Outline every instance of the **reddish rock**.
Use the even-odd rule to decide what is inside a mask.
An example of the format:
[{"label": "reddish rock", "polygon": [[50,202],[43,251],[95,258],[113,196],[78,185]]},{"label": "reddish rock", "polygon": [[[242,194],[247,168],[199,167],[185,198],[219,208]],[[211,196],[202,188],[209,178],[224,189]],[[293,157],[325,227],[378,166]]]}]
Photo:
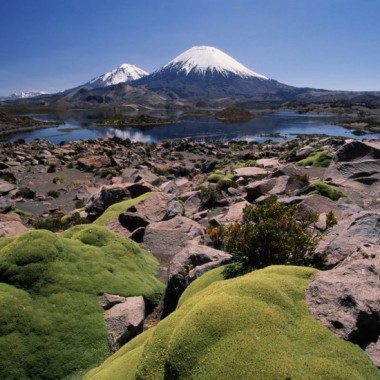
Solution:
[{"label": "reddish rock", "polygon": [[246,179],[251,178],[255,178],[264,176],[268,174],[268,171],[264,169],[257,167],[245,167],[241,168],[238,168],[233,170],[233,174],[237,177],[242,177]]},{"label": "reddish rock", "polygon": [[16,189],[16,187],[15,185],[4,180],[0,179],[0,195],[5,195],[9,193],[11,191],[15,189]]},{"label": "reddish rock", "polygon": [[16,214],[0,214],[0,237],[14,236],[25,232],[29,230],[22,224],[20,217]]},{"label": "reddish rock", "polygon": [[109,157],[104,155],[100,156],[100,155],[96,156],[91,156],[87,157],[79,158],[77,162],[80,167],[82,167],[87,170],[98,169],[110,166],[111,165],[111,161]]}]

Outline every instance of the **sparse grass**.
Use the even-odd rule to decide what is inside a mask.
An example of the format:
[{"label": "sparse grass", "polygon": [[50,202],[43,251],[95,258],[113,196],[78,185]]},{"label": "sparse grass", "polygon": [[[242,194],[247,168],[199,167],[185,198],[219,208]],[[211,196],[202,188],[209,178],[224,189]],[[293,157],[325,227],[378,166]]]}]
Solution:
[{"label": "sparse grass", "polygon": [[78,212],[66,215],[62,217],[60,216],[54,216],[46,218],[42,218],[36,219],[32,221],[32,226],[36,229],[43,229],[54,232],[65,230],[76,225],[83,224],[88,224],[89,220],[80,216]]},{"label": "sparse grass", "polygon": [[52,181],[55,184],[63,184],[65,180],[64,179],[62,176],[57,176],[53,178]]},{"label": "sparse grass", "polygon": [[252,167],[256,166],[256,160],[247,160],[245,161],[239,161],[233,164],[233,169],[236,169],[246,167]]},{"label": "sparse grass", "polygon": [[329,166],[331,161],[331,157],[328,151],[324,150],[317,150],[309,155],[308,157],[298,162],[299,165],[304,166],[323,167],[327,167]]},{"label": "sparse grass", "polygon": [[318,194],[329,198],[334,201],[336,201],[340,198],[346,196],[344,195],[346,194],[339,190],[335,187],[328,184],[322,181],[316,181],[312,183],[313,190],[308,194],[310,195],[314,194]]},{"label": "sparse grass", "polygon": [[226,177],[223,177],[219,179],[217,183],[217,190],[225,190],[232,187],[235,188],[239,187],[238,186],[236,182],[230,178]]},{"label": "sparse grass", "polygon": [[12,212],[17,214],[22,217],[26,217],[27,218],[32,216],[32,213],[22,210],[13,205],[12,204],[11,209]]},{"label": "sparse grass", "polygon": [[210,174],[207,178],[207,181],[211,183],[217,183],[223,176],[223,174],[219,173],[214,173]]},{"label": "sparse grass", "polygon": [[113,167],[109,167],[105,168],[102,168],[97,171],[97,175],[98,175],[102,178],[104,178],[108,176],[108,175],[115,176],[119,175],[119,171],[117,168]]},{"label": "sparse grass", "polygon": [[126,296],[142,295],[152,299],[164,288],[154,277],[157,267],[156,259],[133,242],[122,238],[101,226],[81,225],[66,231],[59,238],[56,234],[44,230],[32,231],[15,238],[0,238],[0,379],[61,379],[94,366],[106,358],[108,354],[107,335],[103,317],[103,311],[98,302],[97,295],[104,292]]},{"label": "sparse grass", "polygon": [[192,283],[182,296],[177,310],[153,328],[129,343],[99,367],[86,374],[86,380],[121,379],[195,379],[199,380],[250,379],[358,379],[374,380],[380,378],[379,372],[364,352],[357,346],[336,337],[310,315],[303,297],[310,276],[316,270],[300,267],[272,266],[235,279],[221,281],[222,272],[221,268],[207,273],[198,280]]},{"label": "sparse grass", "polygon": [[60,192],[56,190],[50,190],[47,192],[47,196],[54,198],[58,198],[60,196]]},{"label": "sparse grass", "polygon": [[216,189],[209,187],[201,186],[199,188],[201,200],[201,208],[204,209],[210,209],[214,208],[216,203],[221,197],[221,193]]}]

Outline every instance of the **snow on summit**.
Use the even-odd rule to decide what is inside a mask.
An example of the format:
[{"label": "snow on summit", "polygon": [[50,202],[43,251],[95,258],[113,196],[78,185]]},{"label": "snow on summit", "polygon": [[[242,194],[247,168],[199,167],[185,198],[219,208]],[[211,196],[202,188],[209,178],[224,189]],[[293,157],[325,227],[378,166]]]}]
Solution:
[{"label": "snow on summit", "polygon": [[228,76],[232,73],[243,78],[248,78],[252,77],[264,79],[268,79],[268,78],[247,68],[227,54],[216,48],[207,46],[195,46],[181,54],[164,66],[163,69],[175,69],[180,71],[184,71],[187,76],[190,72],[199,73],[203,75],[208,71],[220,73],[224,76]]},{"label": "snow on summit", "polygon": [[125,63],[119,67],[98,77],[94,78],[84,86],[93,88],[98,87],[104,87],[114,85],[120,83],[128,82],[139,79],[144,76],[148,75],[148,73],[138,67],[134,65]]}]

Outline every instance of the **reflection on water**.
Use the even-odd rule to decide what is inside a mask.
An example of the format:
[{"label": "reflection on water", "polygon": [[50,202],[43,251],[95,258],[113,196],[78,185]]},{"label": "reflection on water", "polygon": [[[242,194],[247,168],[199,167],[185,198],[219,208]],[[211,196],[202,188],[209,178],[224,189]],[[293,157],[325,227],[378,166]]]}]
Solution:
[{"label": "reflection on water", "polygon": [[124,140],[128,139],[132,141],[133,142],[140,142],[149,143],[154,142],[154,141],[153,137],[144,132],[138,131],[132,129],[128,130],[124,130],[113,128],[108,128],[104,131],[106,137],[115,137],[113,136],[120,138]]},{"label": "reflection on water", "polygon": [[55,120],[64,121],[65,124],[57,127],[49,127],[36,130],[13,134],[8,139],[12,141],[18,138],[23,138],[28,141],[38,138],[46,139],[54,143],[84,139],[94,139],[98,137],[118,137],[122,139],[129,139],[135,142],[153,142],[170,139],[192,138],[198,140],[220,140],[224,141],[241,140],[262,142],[269,139],[279,140],[269,136],[278,134],[282,137],[293,137],[298,134],[324,134],[332,136],[341,136],[354,139],[380,137],[380,134],[368,135],[357,137],[350,130],[333,124],[334,119],[328,116],[299,114],[290,112],[274,112],[263,114],[255,119],[241,123],[225,123],[218,121],[211,117],[196,118],[188,117],[181,117],[178,124],[155,126],[147,130],[143,130],[127,127],[104,127],[95,125],[95,120],[99,118],[99,114],[87,114],[61,115],[29,115],[42,120]]}]

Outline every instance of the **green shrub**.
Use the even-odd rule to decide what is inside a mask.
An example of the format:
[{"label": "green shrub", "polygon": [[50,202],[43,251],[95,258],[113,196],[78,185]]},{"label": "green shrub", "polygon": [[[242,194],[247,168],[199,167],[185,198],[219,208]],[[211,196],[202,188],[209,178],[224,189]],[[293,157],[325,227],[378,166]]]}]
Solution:
[{"label": "green shrub", "polygon": [[326,228],[330,228],[337,224],[339,222],[332,211],[329,211],[326,217]]},{"label": "green shrub", "polygon": [[211,183],[217,183],[223,176],[223,174],[219,173],[214,173],[210,174],[207,178],[207,181]]},{"label": "green shrub", "polygon": [[56,172],[56,164],[50,164],[47,169],[47,173],[52,173]]},{"label": "green shrub", "polygon": [[89,220],[80,216],[78,212],[64,216],[52,216],[52,217],[36,219],[32,221],[32,226],[36,229],[42,229],[54,232],[65,230],[76,225],[88,224]]},{"label": "green shrub", "polygon": [[200,190],[201,204],[201,208],[204,209],[210,209],[214,208],[216,203],[221,197],[221,196],[220,192],[216,189],[210,187],[206,187],[202,186],[198,189]]},{"label": "green shrub", "polygon": [[323,167],[327,167],[330,165],[331,161],[331,157],[328,151],[324,150],[317,150],[309,155],[308,157],[298,162],[299,165],[304,166]]},{"label": "green shrub", "polygon": [[256,160],[254,160],[250,159],[252,160],[240,161],[239,161],[233,164],[233,169],[236,169],[246,167],[252,167],[256,166]]},{"label": "green shrub", "polygon": [[312,183],[312,186],[313,190],[309,192],[310,196],[312,194],[318,194],[329,198],[332,200],[336,201],[340,198],[345,196],[345,194],[341,191],[334,187],[322,181],[316,181]]},{"label": "green shrub", "polygon": [[47,196],[54,198],[58,198],[60,194],[59,191],[55,190],[50,190],[47,192]]},{"label": "green shrub", "polygon": [[253,379],[257,380],[286,379],[299,379],[372,380],[379,379],[378,369],[358,346],[337,337],[310,314],[305,301],[305,291],[310,277],[316,270],[299,267],[272,266],[231,280],[223,280],[222,268],[218,268],[205,274],[191,284],[182,295],[177,310],[152,328],[131,341],[103,363],[85,376],[86,380],[160,379],[205,380]]},{"label": "green shrub", "polygon": [[115,176],[119,175],[119,171],[114,167],[109,167],[105,168],[100,168],[97,172],[98,175],[102,178],[104,178],[108,176],[108,175]]},{"label": "green shrub", "polygon": [[0,379],[63,379],[70,375],[97,365],[109,355],[106,329],[103,317],[105,313],[98,302],[97,295],[104,293],[118,294],[126,297],[140,295],[148,299],[156,299],[163,287],[155,278],[157,267],[157,260],[133,242],[116,235],[103,227],[88,225],[78,226],[64,232],[61,236],[42,230],[28,232],[18,237],[0,239]]},{"label": "green shrub", "polygon": [[64,178],[60,176],[57,176],[53,178],[52,182],[55,184],[60,184],[64,183]]},{"label": "green shrub", "polygon": [[[223,240],[223,245],[225,250],[240,259],[242,272],[245,272],[275,264],[302,264],[304,261],[304,256],[310,253],[315,249],[317,242],[317,237],[312,235],[309,231],[309,227],[318,220],[317,214],[311,214],[304,216],[299,220],[296,219],[297,206],[281,204],[277,201],[275,197],[271,197],[265,202],[253,206],[247,205],[243,212],[243,219],[242,223],[237,222],[220,228],[217,232],[222,236],[218,237]],[[236,272],[236,265],[233,271]]]},{"label": "green shrub", "polygon": [[238,187],[237,183],[230,178],[226,177],[223,177],[219,179],[217,183],[217,190],[222,191],[220,190],[225,190],[232,187],[232,188],[236,188]]}]

